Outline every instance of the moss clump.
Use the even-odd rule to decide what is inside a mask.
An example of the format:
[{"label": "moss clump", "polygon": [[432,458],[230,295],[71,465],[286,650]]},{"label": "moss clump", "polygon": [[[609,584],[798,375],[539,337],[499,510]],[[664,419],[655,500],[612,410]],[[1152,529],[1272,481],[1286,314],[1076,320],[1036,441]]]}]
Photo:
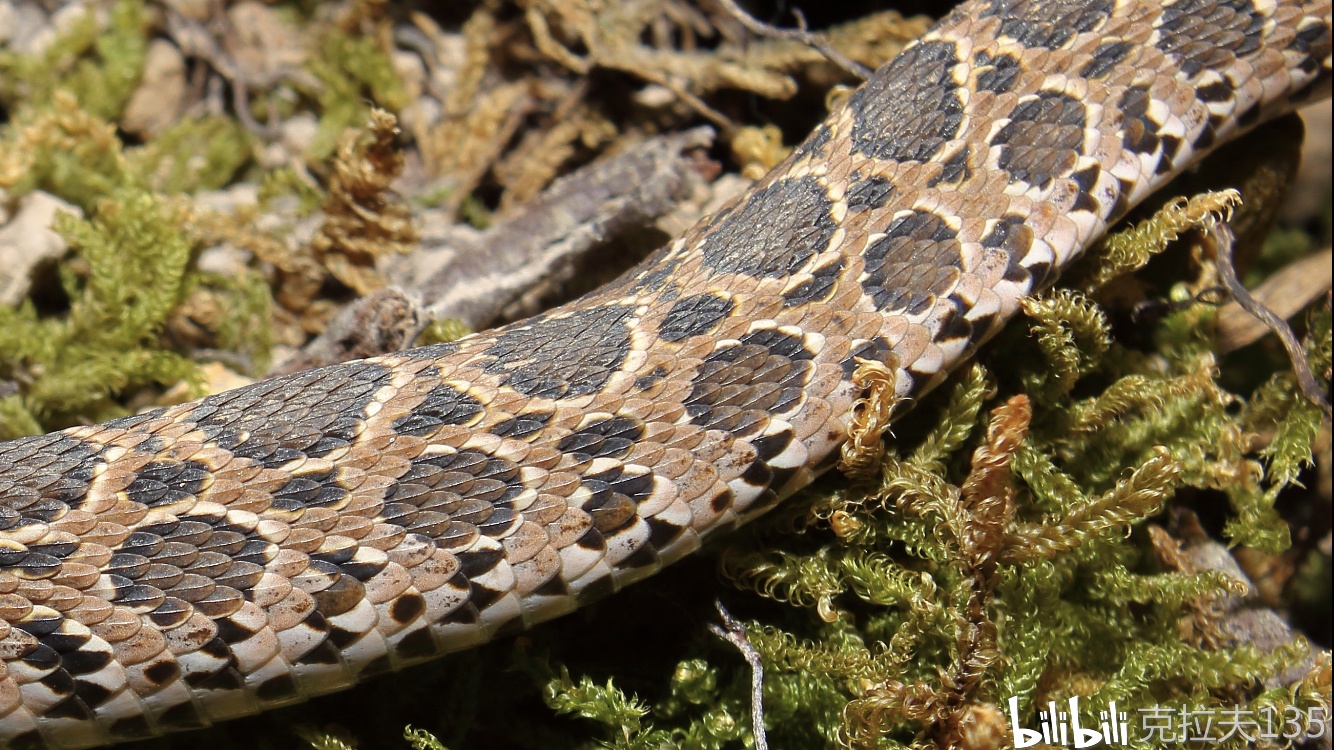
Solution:
[{"label": "moss clump", "polygon": [[390,59],[373,36],[353,36],[338,30],[330,30],[319,45],[314,56],[307,62],[307,68],[323,85],[317,95],[320,112],[318,130],[305,155],[310,160],[323,160],[333,153],[346,129],[360,126],[368,120],[373,104],[395,113],[408,104],[408,97]]},{"label": "moss clump", "polygon": [[243,128],[230,118],[211,116],[174,123],[143,147],[134,151],[129,160],[128,168],[147,182],[155,190],[163,193],[176,194],[219,189],[229,184],[240,169],[250,160],[251,140]]},{"label": "moss clump", "polygon": [[112,119],[118,117],[140,79],[147,52],[147,27],[143,4],[135,0],[119,0],[111,7],[109,22],[104,30],[99,31],[95,15],[91,7],[40,54],[31,56],[17,54],[0,49],[0,98],[8,107],[21,103],[31,108],[50,104],[58,92],[65,91],[75,96],[85,110],[97,118]]},{"label": "moss clump", "polygon": [[148,383],[173,383],[193,377],[194,366],[180,354],[161,348],[156,338],[170,314],[184,297],[186,271],[192,247],[171,214],[149,191],[127,187],[114,190],[97,207],[94,218],[85,221],[66,214],[57,219],[56,229],[76,250],[79,260],[62,267],[61,284],[69,303],[68,314],[55,317],[40,316],[31,302],[16,309],[0,308],[0,362],[6,363],[6,375],[30,382],[22,400],[23,411],[31,418],[9,426],[58,425],[81,417],[97,421],[123,415],[125,408],[112,400],[111,395]]},{"label": "moss clump", "polygon": [[[246,352],[250,361],[263,362],[267,356],[267,290],[260,279],[244,274],[228,279],[190,269],[198,245],[185,228],[179,203],[153,189],[142,171],[162,161],[139,150],[127,154],[110,124],[79,106],[72,94],[61,92],[48,105],[26,110],[0,134],[0,185],[14,195],[42,189],[80,207],[88,219],[63,214],[54,227],[71,246],[74,256],[60,267],[60,295],[39,305],[30,299],[13,308],[0,308],[0,379],[23,384],[22,393],[7,395],[0,403],[0,437],[12,437],[125,415],[124,396],[148,384],[199,383],[196,368],[162,333],[187,302],[198,305],[204,293],[215,295],[215,308],[230,310],[205,338],[213,344]],[[200,181],[176,181],[176,187],[198,186]]]}]

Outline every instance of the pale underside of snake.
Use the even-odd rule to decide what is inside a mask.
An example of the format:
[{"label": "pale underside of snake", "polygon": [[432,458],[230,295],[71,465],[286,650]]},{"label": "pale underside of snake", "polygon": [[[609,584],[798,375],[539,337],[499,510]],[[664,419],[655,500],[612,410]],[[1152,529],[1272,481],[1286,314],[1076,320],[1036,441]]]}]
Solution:
[{"label": "pale underside of snake", "polygon": [[736,200],[603,290],[536,318],[451,343],[304,372],[146,414],[0,445],[0,743],[15,748],[79,748],[208,724],[346,687],[363,677],[463,648],[559,615],[650,574],[788,496],[831,465],[860,391],[850,378],[859,358],[894,363],[901,398],[930,389],[1138,201],[1221,142],[1328,89],[1331,40],[1330,0],[977,0],[961,6],[864,84],[779,166]]}]

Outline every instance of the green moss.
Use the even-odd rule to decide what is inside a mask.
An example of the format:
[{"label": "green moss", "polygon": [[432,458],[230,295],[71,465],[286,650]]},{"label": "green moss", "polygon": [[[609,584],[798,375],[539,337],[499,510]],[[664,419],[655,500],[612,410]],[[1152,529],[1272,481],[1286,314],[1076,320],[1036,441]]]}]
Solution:
[{"label": "green moss", "polygon": [[273,201],[290,196],[298,201],[297,213],[301,216],[311,215],[323,204],[325,197],[323,192],[311,184],[291,167],[284,167],[265,173],[258,194],[258,201],[261,206],[269,206]]},{"label": "green moss", "polygon": [[15,122],[0,133],[0,186],[6,187],[14,196],[37,190],[45,190],[87,211],[91,211],[98,200],[122,186],[133,183],[133,178],[126,168],[122,147],[111,125],[83,110],[70,94],[59,94],[49,106],[25,109]]},{"label": "green moss", "polygon": [[438,343],[452,342],[473,332],[462,320],[454,318],[446,318],[433,321],[426,326],[418,336],[415,345],[422,346]]},{"label": "green moss", "polygon": [[81,261],[64,265],[60,278],[70,306],[66,316],[40,317],[30,303],[17,309],[0,308],[0,361],[12,370],[22,371],[29,384],[23,398],[24,410],[47,427],[82,420],[99,421],[124,414],[124,408],[112,400],[112,395],[148,383],[173,383],[194,377],[194,367],[185,357],[160,347],[156,339],[169,314],[182,301],[191,246],[172,216],[150,192],[120,187],[99,203],[94,218],[85,221],[66,214],[57,219],[56,230],[72,245]]},{"label": "green moss", "polygon": [[111,8],[108,27],[99,33],[92,8],[64,32],[39,55],[26,56],[0,50],[0,99],[12,107],[21,102],[31,107],[40,107],[50,104],[56,92],[62,90],[72,93],[83,108],[97,117],[115,119],[124,107],[140,78],[147,50],[147,25],[142,4],[136,0],[119,0]]},{"label": "green moss", "polygon": [[217,190],[229,184],[235,175],[251,158],[250,138],[241,126],[228,118],[212,116],[174,123],[149,143],[130,154],[127,168],[147,181],[154,190],[166,193],[191,193],[202,190]]},{"label": "green moss", "polygon": [[372,36],[351,36],[334,30],[327,33],[314,56],[307,62],[307,68],[322,84],[318,97],[320,116],[317,131],[306,153],[308,160],[321,160],[332,154],[342,134],[347,128],[362,126],[368,119],[373,105],[396,113],[409,103],[406,92],[391,61]]},{"label": "green moss", "polygon": [[207,272],[193,272],[187,276],[186,297],[192,296],[203,290],[218,297],[227,313],[218,320],[214,332],[214,348],[237,353],[248,365],[246,371],[257,376],[268,371],[273,340],[273,333],[268,323],[273,302],[267,281],[261,273],[252,269],[245,269],[240,274],[228,276]]}]

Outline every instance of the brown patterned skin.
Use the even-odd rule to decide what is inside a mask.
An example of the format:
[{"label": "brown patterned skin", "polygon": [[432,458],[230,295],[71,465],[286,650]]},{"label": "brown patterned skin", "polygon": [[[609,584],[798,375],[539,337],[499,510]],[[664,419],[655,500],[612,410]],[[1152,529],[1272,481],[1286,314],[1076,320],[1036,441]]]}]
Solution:
[{"label": "brown patterned skin", "polygon": [[962,6],[860,88],[785,161],[747,193],[611,286],[537,318],[457,342],[301,373],[140,416],[0,444],[0,740],[8,747],[78,748],[206,724],[345,687],[367,674],[401,667],[554,617],[657,570],[798,489],[830,465],[858,390],[849,380],[857,357],[897,362],[899,394],[920,395],[1013,315],[1021,297],[1041,288],[1131,206],[1223,140],[1328,88],[1330,0],[1174,0],[1161,4],[1120,0],[982,0]]}]

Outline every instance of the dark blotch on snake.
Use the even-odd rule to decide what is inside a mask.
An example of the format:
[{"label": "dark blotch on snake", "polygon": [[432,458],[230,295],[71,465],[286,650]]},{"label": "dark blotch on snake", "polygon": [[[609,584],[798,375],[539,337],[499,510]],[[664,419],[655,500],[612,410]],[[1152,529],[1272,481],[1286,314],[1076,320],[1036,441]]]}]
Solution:
[{"label": "dark blotch on snake", "polygon": [[853,115],[852,141],[854,151],[876,159],[899,161],[927,161],[936,154],[942,144],[958,135],[963,116],[963,104],[951,72],[957,61],[955,44],[933,40],[911,48],[881,69],[849,98],[849,107]]},{"label": "dark blotch on snake", "polygon": [[[559,317],[540,317],[523,324],[503,329],[483,354],[494,358],[485,364],[485,372],[499,376],[500,382],[525,396],[556,399],[580,396],[597,392],[624,361],[630,349],[630,325],[633,318],[633,308],[619,304],[572,311]],[[579,346],[570,346],[573,341],[579,342]]]},{"label": "dark blotch on snake", "polygon": [[679,299],[672,306],[659,325],[659,337],[665,341],[674,342],[693,336],[709,333],[734,309],[734,303],[729,297],[710,293],[703,293]]},{"label": "dark blotch on snake", "polygon": [[392,424],[392,429],[397,433],[422,437],[433,434],[443,425],[465,425],[484,412],[481,403],[471,396],[447,384],[441,384],[431,389],[420,404],[414,407],[410,413],[395,420]]},{"label": "dark blotch on snake", "polygon": [[1025,47],[1051,49],[1063,46],[1077,34],[1095,31],[1109,16],[1115,4],[1110,0],[993,0],[989,8],[980,13],[982,18],[1001,17],[1000,35],[1014,39]]},{"label": "dark blotch on snake", "polygon": [[750,195],[744,202],[723,211],[703,231],[701,238],[704,264],[715,271],[761,277],[780,278],[797,271],[816,254],[826,249],[836,227],[831,212],[831,204],[824,186],[812,175],[778,181]]},{"label": "dark blotch on snake", "polygon": [[1010,120],[991,140],[991,145],[1002,147],[997,166],[1008,171],[1015,180],[1022,181],[1044,190],[1057,178],[1068,174],[1074,167],[1080,155],[1085,135],[1085,107],[1083,103],[1063,93],[1044,91],[1019,103],[1010,116]]},{"label": "dark blotch on snake", "polygon": [[885,231],[886,235],[870,244],[864,254],[866,265],[866,277],[862,282],[863,289],[873,300],[878,310],[918,315],[926,311],[939,295],[944,293],[955,284],[960,274],[961,250],[954,231],[937,215],[920,211],[912,211],[892,221]]},{"label": "dark blotch on snake", "polygon": [[1165,7],[1157,23],[1158,49],[1174,58],[1186,76],[1191,77],[1206,69],[1221,70],[1230,65],[1233,60],[1246,57],[1260,48],[1266,19],[1249,0],[1180,0]]}]

